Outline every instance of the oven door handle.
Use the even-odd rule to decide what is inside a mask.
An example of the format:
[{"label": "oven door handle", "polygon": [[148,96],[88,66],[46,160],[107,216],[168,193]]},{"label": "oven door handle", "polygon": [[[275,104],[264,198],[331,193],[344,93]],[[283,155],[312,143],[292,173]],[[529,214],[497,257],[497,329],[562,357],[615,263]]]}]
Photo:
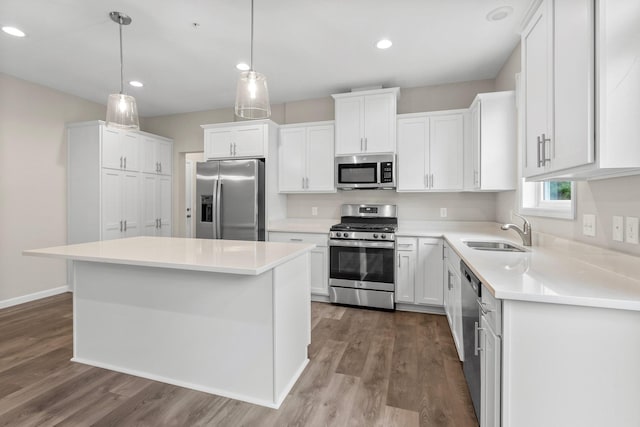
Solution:
[{"label": "oven door handle", "polygon": [[329,246],[340,247],[353,247],[372,248],[376,248],[395,249],[395,243],[387,241],[367,241],[357,240],[345,240],[329,239]]}]

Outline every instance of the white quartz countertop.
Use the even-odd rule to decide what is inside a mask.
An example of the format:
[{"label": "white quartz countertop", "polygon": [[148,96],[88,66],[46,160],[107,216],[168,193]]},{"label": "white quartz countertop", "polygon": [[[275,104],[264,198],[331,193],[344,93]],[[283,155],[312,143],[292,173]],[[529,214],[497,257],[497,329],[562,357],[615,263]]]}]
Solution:
[{"label": "white quartz countertop", "polygon": [[166,268],[247,275],[259,275],[300,255],[313,249],[316,245],[304,243],[286,243],[201,239],[158,237],[135,237],[131,238],[110,240],[30,250],[25,250],[22,254],[86,261]]},{"label": "white quartz countertop", "polygon": [[[523,252],[496,252],[471,249],[463,242],[473,240],[510,242],[522,247],[522,243],[515,231],[500,231],[500,224],[488,222],[424,221],[400,221],[396,236],[401,237],[443,237],[472,270],[495,297],[500,299],[599,307],[640,311],[640,261],[638,257],[534,232],[534,244]],[[288,223],[285,219],[277,224],[277,231],[303,232],[305,223],[309,224],[306,232],[317,232],[322,225],[320,220],[293,219],[288,221],[294,226],[287,228]],[[330,223],[323,232],[327,233],[330,225],[339,221],[333,220],[323,220]]]}]

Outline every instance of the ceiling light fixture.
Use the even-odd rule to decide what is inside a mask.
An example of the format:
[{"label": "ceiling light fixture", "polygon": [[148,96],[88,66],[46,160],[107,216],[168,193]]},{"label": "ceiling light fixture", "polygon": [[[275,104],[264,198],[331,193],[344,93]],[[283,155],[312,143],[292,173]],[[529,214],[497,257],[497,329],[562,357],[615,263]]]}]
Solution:
[{"label": "ceiling light fixture", "polygon": [[143,87],[144,85],[142,82],[133,80],[129,82],[129,85],[138,88]]},{"label": "ceiling light fixture", "polygon": [[392,46],[392,42],[390,40],[386,39],[381,39],[383,40],[378,41],[376,45],[377,48],[380,49],[387,49]]},{"label": "ceiling light fixture", "polygon": [[19,29],[15,27],[7,26],[2,26],[2,31],[12,36],[17,37],[25,37],[26,35],[24,32]]},{"label": "ceiling light fixture", "polygon": [[249,69],[240,73],[237,86],[235,109],[235,114],[240,117],[248,119],[262,119],[270,117],[271,113],[266,77],[262,74],[253,70],[253,58],[254,2],[251,0],[251,44]]},{"label": "ceiling light fixture", "polygon": [[238,63],[236,66],[237,69],[241,71],[246,71],[250,70],[250,66],[248,64],[244,63]]},{"label": "ceiling light fixture", "polygon": [[504,19],[508,17],[513,12],[513,8],[509,6],[503,6],[495,9],[494,9],[487,14],[486,19],[489,21],[499,21]]},{"label": "ceiling light fixture", "polygon": [[132,129],[139,130],[139,124],[136,101],[134,97],[125,94],[124,89],[123,57],[122,40],[122,26],[130,24],[132,20],[130,17],[117,11],[112,11],[109,15],[112,21],[116,22],[119,26],[120,48],[120,83],[121,81],[120,93],[116,94],[110,94],[108,98],[106,122],[107,126],[113,126],[126,129]]}]

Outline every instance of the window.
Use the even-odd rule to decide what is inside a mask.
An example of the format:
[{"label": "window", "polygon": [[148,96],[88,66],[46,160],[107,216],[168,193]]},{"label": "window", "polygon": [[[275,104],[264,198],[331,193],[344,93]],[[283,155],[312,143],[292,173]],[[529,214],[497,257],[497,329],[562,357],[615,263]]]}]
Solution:
[{"label": "window", "polygon": [[523,178],[521,185],[521,199],[520,213],[536,216],[541,216],[570,219],[575,219],[575,186],[572,182],[566,181],[532,182],[525,182]]}]

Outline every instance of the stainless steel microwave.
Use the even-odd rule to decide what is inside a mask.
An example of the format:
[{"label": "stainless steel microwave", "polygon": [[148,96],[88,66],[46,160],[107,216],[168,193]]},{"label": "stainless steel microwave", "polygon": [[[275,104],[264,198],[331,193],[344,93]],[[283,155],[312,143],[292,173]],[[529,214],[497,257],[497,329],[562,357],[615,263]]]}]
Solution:
[{"label": "stainless steel microwave", "polygon": [[391,154],[384,154],[382,155],[363,155],[341,156],[335,158],[335,177],[336,187],[343,190],[358,189],[396,189],[395,155]]}]

